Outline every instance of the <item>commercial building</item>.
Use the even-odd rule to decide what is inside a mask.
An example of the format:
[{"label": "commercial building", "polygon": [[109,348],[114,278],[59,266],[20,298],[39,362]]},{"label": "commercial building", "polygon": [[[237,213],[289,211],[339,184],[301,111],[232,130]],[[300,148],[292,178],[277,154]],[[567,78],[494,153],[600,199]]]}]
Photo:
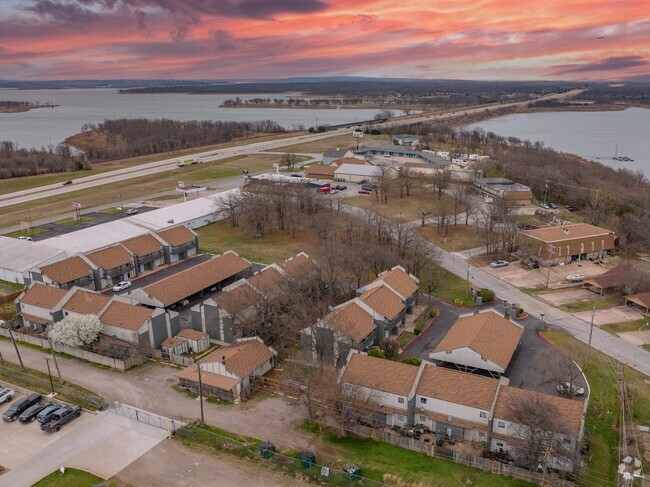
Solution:
[{"label": "commercial building", "polygon": [[34,267],[43,266],[64,259],[67,255],[66,251],[54,245],[47,244],[47,241],[39,242],[28,241],[2,236],[0,236],[0,279],[8,282],[20,284],[25,284],[25,273]]},{"label": "commercial building", "polygon": [[609,254],[615,247],[617,239],[613,231],[583,223],[555,226],[521,231],[518,251],[524,258],[528,258],[543,265],[554,265],[579,260],[600,260]]},{"label": "commercial building", "polygon": [[487,196],[502,198],[509,200],[514,204],[518,206],[526,206],[531,204],[532,196],[532,190],[527,186],[517,183],[505,178],[478,178],[473,181],[474,187]]}]

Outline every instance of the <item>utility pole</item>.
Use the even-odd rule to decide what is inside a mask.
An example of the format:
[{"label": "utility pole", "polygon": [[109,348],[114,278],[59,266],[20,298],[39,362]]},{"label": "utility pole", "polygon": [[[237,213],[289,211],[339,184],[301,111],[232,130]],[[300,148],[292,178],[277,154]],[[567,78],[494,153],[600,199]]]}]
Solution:
[{"label": "utility pole", "polygon": [[544,453],[543,478],[542,476],[541,486],[543,487],[545,483],[545,475],[546,477],[548,459],[550,458],[551,454],[551,448],[547,447]]},{"label": "utility pole", "polygon": [[555,253],[554,251],[554,247],[551,245],[549,245],[548,248],[549,259],[547,271],[546,285],[546,289],[548,289],[550,277],[550,273],[551,267],[550,260],[551,256]]},{"label": "utility pole", "polygon": [[14,347],[21,367],[24,371],[25,368],[18,348],[12,331],[11,328],[7,327],[8,330]]},{"label": "utility pole", "polygon": [[204,410],[203,399],[202,386],[201,369],[200,364],[197,364],[198,375],[199,391],[200,409],[201,419],[201,423],[203,424],[205,423],[204,418]]},{"label": "utility pole", "polygon": [[49,361],[50,360],[48,357],[44,357],[44,358],[46,361],[49,379],[51,385],[51,389],[53,395],[55,393],[54,388]]},{"label": "utility pole", "polygon": [[467,264],[467,268],[466,287],[466,297],[468,297],[469,291],[469,285],[470,273],[471,265],[470,267],[471,252],[468,256]]},{"label": "utility pole", "polygon": [[52,357],[53,360],[57,371],[57,375],[58,375],[60,381],[62,381],[62,377],[60,371],[53,346],[51,339],[50,340],[48,336],[48,343],[51,351]]},{"label": "utility pole", "polygon": [[595,305],[592,305],[592,314],[590,328],[589,338],[588,345],[588,349],[586,361],[585,369],[588,368],[590,359],[591,348],[593,329],[594,325],[595,309]]}]

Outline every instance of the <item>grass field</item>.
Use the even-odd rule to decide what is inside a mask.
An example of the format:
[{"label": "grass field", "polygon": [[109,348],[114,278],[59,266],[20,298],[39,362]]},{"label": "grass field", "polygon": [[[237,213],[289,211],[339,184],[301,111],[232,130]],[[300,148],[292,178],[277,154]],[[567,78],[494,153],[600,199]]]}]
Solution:
[{"label": "grass field", "polygon": [[[332,448],[332,452],[328,452],[332,458],[318,459],[322,464],[331,461],[341,464],[347,461],[351,461],[361,466],[362,475],[372,480],[381,481],[384,473],[393,474],[408,482],[422,482],[426,485],[430,485],[438,487],[453,487],[461,485],[469,485],[486,487],[530,486],[534,484],[493,474],[445,460],[437,459],[424,454],[368,439],[362,439],[351,437],[341,438],[329,432],[322,432],[321,436],[328,444]],[[308,429],[315,431],[319,429],[317,425],[307,425]],[[466,482],[469,477],[471,483]]]},{"label": "grass field", "polygon": [[16,238],[20,236],[35,236],[44,233],[46,233],[48,230],[41,228],[36,227],[34,228],[16,231],[6,234],[6,236]]},{"label": "grass field", "polygon": [[52,473],[35,484],[31,487],[90,487],[94,485],[100,484],[105,480],[101,478],[85,471],[71,468],[66,468],[63,474],[58,470]]},{"label": "grass field", "polygon": [[570,313],[575,313],[592,310],[593,306],[597,310],[607,309],[626,304],[623,296],[609,296],[607,297],[602,297],[587,301],[581,301],[560,305],[559,308]]},{"label": "grass field", "polygon": [[[441,276],[442,285],[432,293],[432,295],[445,300],[451,303],[461,305],[469,305],[474,303],[470,287],[468,292],[467,281],[442,268],[438,268]],[[422,292],[427,292],[427,289],[422,288]]]},{"label": "grass field", "polygon": [[286,259],[302,251],[311,254],[315,253],[317,245],[315,240],[304,231],[298,231],[295,239],[289,234],[278,232],[267,234],[260,240],[240,227],[232,228],[227,220],[199,228],[195,231],[199,234],[199,243],[202,252],[221,253],[228,250],[234,250],[244,257],[262,263],[281,263]]},{"label": "grass field", "polygon": [[612,334],[635,331],[638,331],[642,326],[646,331],[650,330],[650,325],[644,328],[644,325],[650,323],[650,317],[632,321],[615,323],[610,323],[602,325],[601,328],[608,332]]},{"label": "grass field", "polygon": [[78,220],[73,219],[75,218],[68,218],[56,221],[54,223],[61,226],[68,227],[83,223],[88,223],[94,220],[93,218],[89,217],[82,217]]},{"label": "grass field", "polygon": [[[585,439],[590,448],[591,459],[587,466],[587,470],[578,485],[594,487],[615,485],[616,472],[618,461],[619,428],[617,426],[617,418],[619,409],[618,380],[619,363],[602,353],[592,350],[589,367],[585,371],[591,390],[591,396],[585,423]],[[634,412],[633,419],[636,424],[648,424],[650,420],[650,386],[647,382],[648,378],[628,367],[626,374],[628,383],[634,384]],[[571,355],[578,364],[582,365],[586,364],[587,345],[558,330],[545,330],[541,335],[562,350]]]},{"label": "grass field", "polygon": [[173,190],[177,185],[179,180],[183,180],[188,184],[208,185],[212,181],[241,175],[242,169],[247,169],[252,172],[271,168],[273,163],[277,162],[280,156],[259,154],[248,156],[240,156],[213,162],[173,169],[173,170],[119,182],[119,188],[112,184],[71,192],[18,205],[14,205],[0,208],[0,228],[18,224],[22,221],[36,220],[61,214],[72,214],[71,201],[81,202],[83,214],[85,208],[118,202],[121,196],[123,200],[133,199],[167,190]]},{"label": "grass field", "polygon": [[402,349],[408,345],[415,337],[416,335],[413,333],[406,331],[399,335],[398,339],[400,346]]}]

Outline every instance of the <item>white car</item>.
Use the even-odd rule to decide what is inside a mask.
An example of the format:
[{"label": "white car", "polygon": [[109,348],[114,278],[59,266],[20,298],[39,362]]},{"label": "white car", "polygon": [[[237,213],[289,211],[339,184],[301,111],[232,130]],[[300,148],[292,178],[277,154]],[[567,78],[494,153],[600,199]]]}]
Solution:
[{"label": "white car", "polygon": [[506,261],[501,260],[497,260],[490,263],[490,267],[495,268],[504,267],[509,265],[510,264]]},{"label": "white car", "polygon": [[9,402],[13,397],[15,393],[14,389],[8,388],[4,388],[0,389],[0,403]]},{"label": "white car", "polygon": [[18,238],[19,240],[28,241],[33,241],[32,237],[30,236],[19,236]]},{"label": "white car", "polygon": [[572,274],[566,277],[567,282],[582,282],[585,278],[586,277],[582,274],[578,273],[574,274]]},{"label": "white car", "polygon": [[111,289],[115,292],[119,292],[122,291],[131,287],[132,285],[131,281],[123,281],[121,282],[120,282]]},{"label": "white car", "polygon": [[138,213],[138,210],[133,208],[129,209],[126,212],[127,215],[133,215]]},{"label": "white car", "polygon": [[581,396],[585,394],[585,389],[576,384],[571,384],[568,382],[563,383],[559,383],[557,387],[557,391],[561,394],[569,394],[569,389],[572,395],[577,396]]}]

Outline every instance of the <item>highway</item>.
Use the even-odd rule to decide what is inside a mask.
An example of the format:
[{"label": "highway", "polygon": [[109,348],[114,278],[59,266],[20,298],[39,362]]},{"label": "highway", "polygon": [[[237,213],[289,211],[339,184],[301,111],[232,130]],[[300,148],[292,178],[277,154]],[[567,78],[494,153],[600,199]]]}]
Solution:
[{"label": "highway", "polygon": [[[172,170],[176,168],[178,157],[175,157],[141,165],[78,178],[74,180],[72,185],[63,186],[59,183],[47,185],[6,194],[0,195],[0,207],[4,207],[33,201],[44,198],[110,184]],[[306,143],[328,138],[353,133],[351,128],[341,128],[321,133],[305,134],[269,141],[256,142],[236,147],[220,149],[183,156],[184,159],[193,156],[199,156],[206,162],[210,162],[242,155],[249,155],[262,151],[293,145]],[[414,124],[429,121],[446,120],[487,110],[491,108],[506,108],[528,104],[530,100],[517,102],[492,104],[451,110],[445,112],[429,113],[392,119],[374,126],[379,128],[389,126]],[[581,92],[580,88],[563,93],[546,95],[536,100],[540,100],[569,97]]]}]

